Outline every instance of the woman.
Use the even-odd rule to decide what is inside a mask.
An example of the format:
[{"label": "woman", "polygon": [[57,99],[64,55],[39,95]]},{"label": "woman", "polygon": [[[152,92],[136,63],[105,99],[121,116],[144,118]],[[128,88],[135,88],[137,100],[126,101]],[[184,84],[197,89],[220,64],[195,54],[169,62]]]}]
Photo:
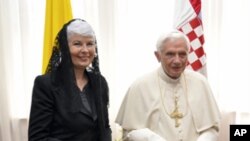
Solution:
[{"label": "woman", "polygon": [[45,75],[38,76],[35,80],[33,89],[31,110],[29,124],[29,141],[111,141],[111,130],[109,125],[108,110],[108,86],[104,77],[100,74],[98,60],[96,38],[93,30],[89,24],[85,21],[80,19],[73,19],[63,26],[57,36],[50,61],[46,71]]}]

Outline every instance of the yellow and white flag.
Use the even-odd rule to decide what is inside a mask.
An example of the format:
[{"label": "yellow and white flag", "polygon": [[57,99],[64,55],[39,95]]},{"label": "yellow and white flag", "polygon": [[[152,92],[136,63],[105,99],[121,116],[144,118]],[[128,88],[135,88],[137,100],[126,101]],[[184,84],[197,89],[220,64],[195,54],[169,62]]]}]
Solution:
[{"label": "yellow and white flag", "polygon": [[46,0],[46,9],[45,26],[44,39],[43,58],[42,69],[42,73],[45,73],[50,57],[52,53],[53,44],[57,34],[62,27],[65,23],[72,19],[72,12],[70,0]]}]

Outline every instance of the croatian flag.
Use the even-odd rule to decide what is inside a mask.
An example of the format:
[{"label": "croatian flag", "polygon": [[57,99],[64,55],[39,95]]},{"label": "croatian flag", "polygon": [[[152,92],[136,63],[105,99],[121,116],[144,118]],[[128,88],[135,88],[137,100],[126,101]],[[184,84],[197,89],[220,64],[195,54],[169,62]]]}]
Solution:
[{"label": "croatian flag", "polygon": [[201,15],[201,0],[176,0],[175,11],[175,19],[174,24],[175,28],[186,34],[190,41],[191,45],[191,46],[188,57],[188,63],[187,68],[197,71],[201,73],[206,76],[206,55],[203,48],[204,42],[204,38],[202,22]]}]

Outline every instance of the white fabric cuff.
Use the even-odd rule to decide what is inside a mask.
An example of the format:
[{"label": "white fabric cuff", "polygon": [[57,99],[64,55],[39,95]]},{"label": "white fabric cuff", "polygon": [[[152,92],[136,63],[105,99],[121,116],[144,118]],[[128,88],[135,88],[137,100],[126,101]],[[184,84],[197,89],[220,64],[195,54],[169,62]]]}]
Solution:
[{"label": "white fabric cuff", "polygon": [[218,133],[215,129],[211,129],[206,131],[205,131],[201,134],[197,140],[198,141],[217,141],[218,137]]}]

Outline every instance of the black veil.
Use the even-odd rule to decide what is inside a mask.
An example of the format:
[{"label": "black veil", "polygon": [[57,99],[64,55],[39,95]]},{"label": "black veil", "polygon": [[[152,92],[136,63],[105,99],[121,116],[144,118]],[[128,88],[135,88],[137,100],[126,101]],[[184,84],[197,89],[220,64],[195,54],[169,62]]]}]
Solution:
[{"label": "black veil", "polygon": [[[70,62],[65,62],[66,60],[70,61],[71,59],[70,57],[68,44],[67,37],[67,28],[70,23],[76,20],[80,20],[84,22],[85,22],[84,20],[80,19],[74,19],[68,22],[69,23],[64,24],[63,28],[58,33],[54,43],[52,54],[47,67],[45,73],[48,73],[56,70],[61,67],[59,66],[66,65],[66,63],[70,63],[73,64]],[[96,73],[100,73],[99,64],[98,49],[96,45],[96,54],[97,54],[94,59],[92,63],[92,67],[90,67],[91,70]],[[70,67],[69,65],[68,67]],[[96,44],[97,46],[97,43]]]}]

